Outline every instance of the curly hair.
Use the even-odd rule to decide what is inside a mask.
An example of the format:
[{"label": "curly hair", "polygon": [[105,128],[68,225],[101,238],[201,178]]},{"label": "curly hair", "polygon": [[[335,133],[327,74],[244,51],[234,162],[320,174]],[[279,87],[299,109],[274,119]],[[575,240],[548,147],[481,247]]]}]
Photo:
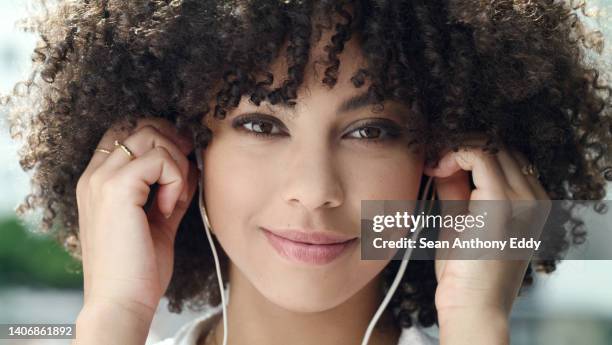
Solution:
[{"label": "curly hair", "polygon": [[[426,161],[435,162],[445,147],[456,149],[469,133],[480,132],[490,138],[485,148],[495,153],[500,142],[523,153],[540,170],[540,180],[552,200],[603,200],[607,181],[612,180],[610,165],[612,90],[600,77],[602,69],[587,59],[601,53],[602,35],[588,31],[578,15],[585,7],[554,0],[477,1],[433,0],[197,0],[79,1],[63,1],[30,25],[41,37],[33,55],[34,69],[30,78],[18,84],[3,103],[11,107],[9,121],[12,138],[25,141],[19,153],[22,169],[32,171],[33,190],[18,208],[18,213],[42,209],[41,231],[54,235],[76,258],[80,258],[75,186],[101,136],[112,125],[123,120],[133,128],[141,117],[161,117],[193,132],[196,147],[206,147],[213,132],[201,123],[204,117],[223,119],[245,94],[257,106],[263,101],[295,105],[296,93],[303,80],[312,42],[324,30],[334,30],[325,50],[327,55],[322,83],[332,89],[336,83],[340,62],[338,57],[350,37],[357,37],[366,62],[350,80],[357,89],[370,81],[367,92],[373,105],[389,99],[410,105],[416,102],[427,123],[419,137],[426,149]],[[210,252],[195,198],[178,228],[173,275],[166,293],[171,311],[180,313],[185,305],[194,310],[221,302]],[[415,321],[427,327],[437,322],[434,298],[436,283],[433,261],[412,261],[391,303],[398,326],[410,327]],[[567,213],[554,221],[561,230],[555,233],[553,252],[559,259],[571,244],[581,243],[586,235],[582,222]],[[523,282],[529,284],[535,271],[553,272],[560,259],[533,260]],[[268,69],[276,58],[287,59],[286,79],[277,88],[270,88],[275,78]],[[399,263],[392,261],[383,271],[386,290]],[[221,250],[222,268],[227,270],[227,257]],[[278,54],[284,43],[288,43],[285,57]]]}]

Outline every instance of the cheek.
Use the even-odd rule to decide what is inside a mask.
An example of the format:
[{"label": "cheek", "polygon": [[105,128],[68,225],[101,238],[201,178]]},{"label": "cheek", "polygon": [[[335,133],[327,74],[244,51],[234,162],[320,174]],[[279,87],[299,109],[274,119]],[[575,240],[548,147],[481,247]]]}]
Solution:
[{"label": "cheek", "polygon": [[238,152],[228,145],[219,144],[211,144],[204,153],[204,193],[207,211],[213,230],[226,250],[235,252],[231,249],[243,249],[253,232],[248,227],[254,217],[258,214],[260,206],[265,204],[270,181],[266,169],[267,163],[263,160],[255,159],[251,156]]},{"label": "cheek", "polygon": [[351,198],[359,202],[362,200],[394,200],[403,199],[407,200],[416,199],[418,195],[418,191],[423,169],[423,163],[421,158],[418,154],[404,152],[373,160],[361,161],[354,157],[346,158],[346,165],[360,167],[348,170],[346,181],[347,190],[352,194]]}]

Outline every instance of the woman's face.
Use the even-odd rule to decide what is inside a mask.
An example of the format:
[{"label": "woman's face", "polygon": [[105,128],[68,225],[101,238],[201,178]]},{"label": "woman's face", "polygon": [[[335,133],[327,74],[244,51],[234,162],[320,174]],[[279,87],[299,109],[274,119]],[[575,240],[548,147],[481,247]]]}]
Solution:
[{"label": "woman's face", "polygon": [[[324,55],[321,42],[313,49],[304,82],[298,93],[297,104],[293,110],[263,102],[258,108],[244,97],[238,107],[230,110],[224,120],[206,120],[213,133],[212,141],[203,153],[205,203],[213,232],[235,266],[263,296],[280,306],[295,311],[322,311],[340,304],[363,288],[382,271],[388,261],[360,260],[360,213],[362,200],[381,199],[416,199],[423,169],[423,154],[406,144],[411,139],[402,126],[411,125],[402,119],[411,109],[398,103],[387,102],[383,112],[373,113],[371,105],[348,101],[366,92],[368,84],[356,89],[350,81],[362,57],[353,38],[340,56],[341,60],[337,86],[330,90],[320,82],[324,67],[317,63],[317,71],[313,73],[313,59]],[[272,66],[276,87],[284,79],[285,63],[283,58]],[[325,236],[307,237],[314,232],[323,232]],[[300,237],[289,240],[292,229]],[[330,37],[323,36],[322,43]]]}]

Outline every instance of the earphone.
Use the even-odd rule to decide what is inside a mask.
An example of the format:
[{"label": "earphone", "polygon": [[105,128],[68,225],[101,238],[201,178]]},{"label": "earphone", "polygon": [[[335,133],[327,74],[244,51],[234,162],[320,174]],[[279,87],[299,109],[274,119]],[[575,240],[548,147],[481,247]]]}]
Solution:
[{"label": "earphone", "polygon": [[[200,212],[203,220],[206,233],[213,255],[220,293],[223,312],[223,324],[224,328],[223,345],[227,345],[227,336],[228,332],[227,317],[227,309],[218,255],[213,241],[210,229],[211,227],[205,208],[203,198],[203,192],[202,179],[200,174],[198,186],[199,185],[198,200]],[[391,299],[401,280],[408,264],[408,260],[412,252],[412,248],[407,248],[403,256],[401,264],[389,289],[379,307],[369,323],[361,343],[361,345],[367,345],[376,324]],[[203,166],[200,147],[195,150],[197,165],[201,175],[203,172]],[[427,196],[432,183],[433,178],[430,176],[427,181],[425,186],[423,195]],[[423,225],[420,225],[413,233],[412,240],[416,240]],[[431,201],[435,200],[435,193],[432,193]]]},{"label": "earphone", "polygon": [[198,185],[199,187],[198,197],[199,209],[203,220],[206,233],[213,254],[216,272],[221,299],[221,302],[223,310],[223,324],[224,328],[223,345],[227,345],[227,331],[228,327],[227,320],[227,304],[226,302],[218,255],[212,237],[210,230],[211,226],[205,209],[203,198],[203,190],[202,181],[203,167],[201,149],[197,147],[195,154],[197,162],[197,166],[200,173]]}]

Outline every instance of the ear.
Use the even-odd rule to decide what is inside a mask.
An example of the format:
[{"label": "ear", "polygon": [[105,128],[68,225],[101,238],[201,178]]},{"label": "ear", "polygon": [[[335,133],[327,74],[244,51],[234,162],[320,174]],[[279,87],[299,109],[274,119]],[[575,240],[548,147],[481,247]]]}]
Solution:
[{"label": "ear", "polygon": [[433,177],[444,178],[448,177],[452,175],[461,169],[461,168],[456,161],[454,153],[451,149],[447,149],[442,152],[438,161],[430,164],[427,164],[424,168],[423,173],[428,176]]}]

